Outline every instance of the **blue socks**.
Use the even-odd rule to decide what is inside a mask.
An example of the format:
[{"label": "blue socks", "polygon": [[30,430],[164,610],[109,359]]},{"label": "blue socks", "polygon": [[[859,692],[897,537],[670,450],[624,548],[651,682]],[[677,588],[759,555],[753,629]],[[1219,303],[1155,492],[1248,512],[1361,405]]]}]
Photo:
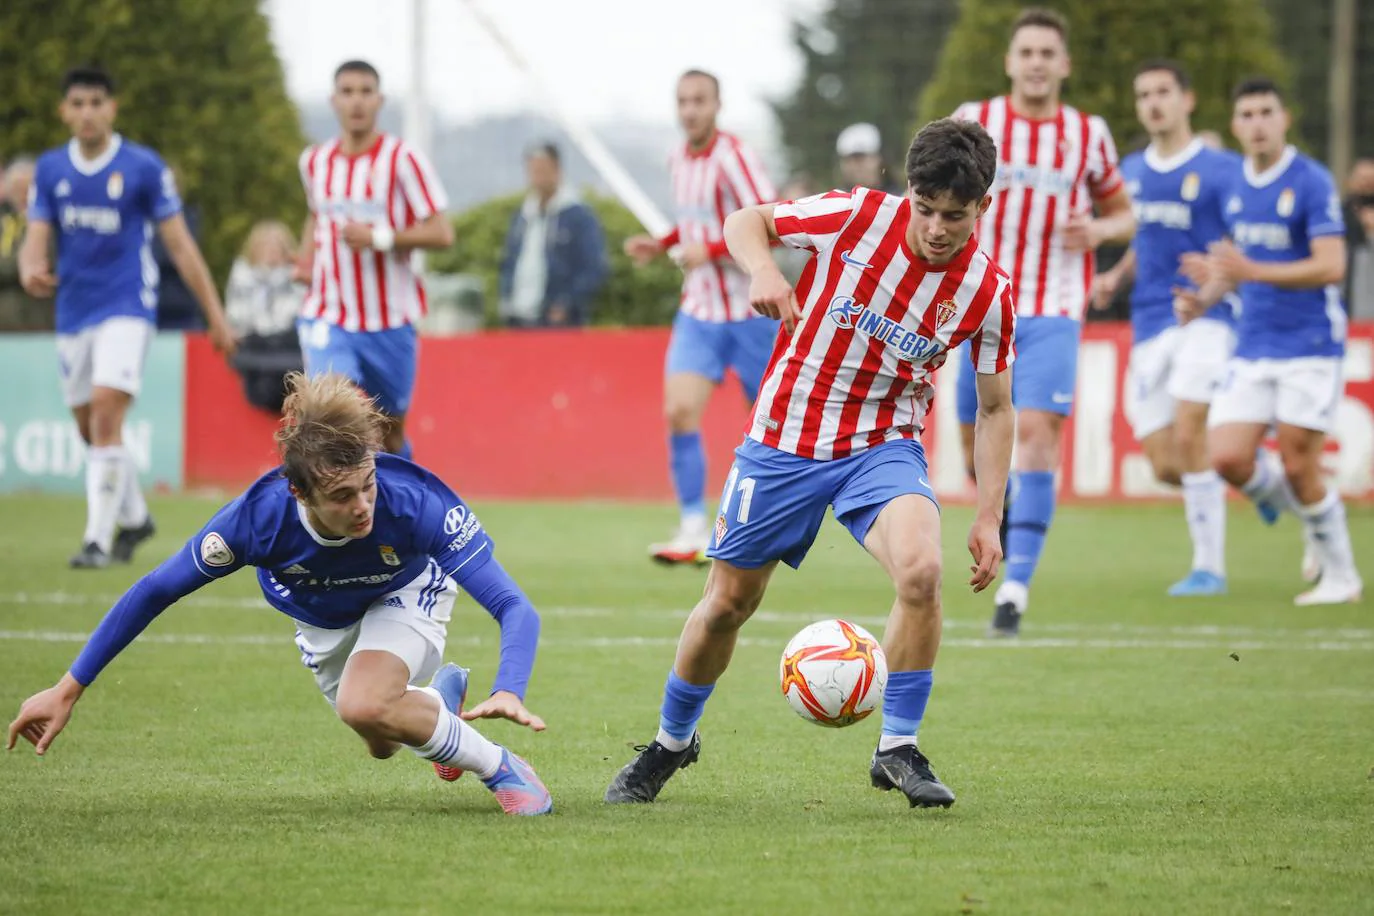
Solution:
[{"label": "blue socks", "polygon": [[403,441],[400,451],[397,453],[399,457],[409,461],[413,461],[413,450],[411,442],[407,437]]},{"label": "blue socks", "polygon": [[706,461],[700,432],[672,433],[670,439],[670,465],[673,482],[683,517],[694,515],[705,516],[705,507],[703,498],[706,474]]},{"label": "blue socks", "polygon": [[933,672],[929,668],[925,670],[890,672],[883,699],[882,718],[882,729],[879,748],[885,750],[897,745],[914,743],[932,690]]},{"label": "blue socks", "polygon": [[1006,558],[1006,581],[1029,585],[1041,555],[1055,508],[1054,473],[1046,471],[1034,471],[1017,473],[1017,488],[1008,515]]},{"label": "blue socks", "polygon": [[670,750],[680,751],[688,745],[702,715],[707,700],[713,691],[715,684],[695,685],[687,682],[676,675],[675,671],[670,671],[667,679],[661,713],[658,741]]}]

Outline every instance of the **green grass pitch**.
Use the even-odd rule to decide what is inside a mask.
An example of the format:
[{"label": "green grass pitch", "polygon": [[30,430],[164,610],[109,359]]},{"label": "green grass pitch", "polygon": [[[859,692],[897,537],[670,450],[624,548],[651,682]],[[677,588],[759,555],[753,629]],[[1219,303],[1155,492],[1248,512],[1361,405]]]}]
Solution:
[{"label": "green grass pitch", "polygon": [[[292,624],[260,603],[249,572],[211,586],[169,611],[98,680],[45,761],[22,748],[0,758],[0,913],[963,913],[1369,913],[1374,903],[1374,606],[1297,610],[1299,535],[1291,520],[1267,530],[1239,503],[1231,507],[1231,594],[1224,599],[1167,600],[1163,589],[1187,569],[1186,533],[1178,506],[1063,509],[1056,522],[1019,646],[984,642],[990,599],[967,592],[966,509],[946,512],[946,638],[921,744],[960,799],[950,811],[910,811],[902,798],[867,786],[878,717],[842,731],[822,730],[797,719],[777,691],[777,658],[788,637],[810,620],[846,615],[879,632],[891,593],[878,567],[830,521],[801,572],[781,571],[706,711],[702,762],[675,777],[655,806],[610,809],[600,801],[609,779],[654,732],[660,691],[683,617],[701,591],[702,572],[653,568],[643,549],[672,519],[663,506],[478,504],[503,560],[543,612],[544,635],[528,705],[550,723],[543,735],[496,723],[484,730],[530,759],[555,794],[553,817],[508,819],[472,776],[446,785],[409,753],[377,763],[320,699],[292,644]],[[79,500],[20,496],[0,501],[0,710],[6,723],[26,696],[56,680],[114,597],[201,524],[215,503],[186,497],[153,501],[161,532],[133,566],[77,575],[65,570],[84,512]],[[462,598],[450,627],[449,658],[473,667],[477,696],[495,673],[496,626],[478,607]],[[1374,512],[1352,507],[1352,534],[1367,575],[1374,575]]]}]

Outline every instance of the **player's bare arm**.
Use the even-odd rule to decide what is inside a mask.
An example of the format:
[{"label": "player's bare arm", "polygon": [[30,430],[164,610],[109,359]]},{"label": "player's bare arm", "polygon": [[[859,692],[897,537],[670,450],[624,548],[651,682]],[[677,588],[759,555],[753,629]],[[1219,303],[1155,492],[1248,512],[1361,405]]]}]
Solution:
[{"label": "player's bare arm", "polygon": [[981,591],[995,580],[1002,557],[999,537],[1015,432],[1015,414],[1012,404],[1011,370],[994,374],[977,374],[976,381],[979,406],[975,423],[974,448],[977,494],[977,509],[968,544],[973,560],[970,583],[975,592]]},{"label": "player's bare arm", "polygon": [[1097,216],[1093,217],[1085,213],[1072,215],[1064,227],[1063,238],[1065,247],[1070,250],[1094,250],[1102,244],[1111,243],[1125,244],[1134,236],[1136,223],[1129,193],[1123,185],[1112,193],[1097,201]]},{"label": "player's bare arm", "polygon": [[6,750],[12,750],[21,736],[35,746],[36,753],[40,756],[44,754],[69,721],[74,706],[86,688],[68,671],[56,685],[32,696],[23,703],[16,719],[9,724]]},{"label": "player's bare arm", "polygon": [[771,253],[772,244],[779,239],[773,214],[774,207],[771,203],[737,210],[725,219],[723,234],[730,253],[743,271],[751,276],[749,295],[751,304],[761,315],[781,320],[786,331],[790,334],[801,316],[794,290],[781,273]]},{"label": "player's bare arm", "polygon": [[1302,260],[1287,262],[1260,262],[1246,258],[1231,241],[1219,242],[1210,248],[1207,260],[1213,274],[1235,283],[1247,282],[1262,283],[1289,289],[1311,289],[1342,283],[1346,267],[1346,249],[1344,237],[1332,235],[1312,239],[1310,256]]},{"label": "player's bare arm", "polygon": [[237,343],[225,317],[221,300],[204,259],[181,214],[177,213],[161,222],[158,227],[159,234],[178,272],[197,299],[207,323],[210,339],[216,350],[231,357],[236,349]]},{"label": "player's bare arm", "polygon": [[42,220],[32,220],[28,224],[18,257],[21,284],[25,291],[38,298],[46,298],[53,295],[57,286],[57,280],[52,270],[48,255],[52,239],[52,224]]},{"label": "player's bare arm", "polygon": [[392,231],[389,227],[349,221],[342,230],[342,238],[349,247],[355,250],[369,250],[380,251],[424,249],[435,250],[448,248],[453,244],[454,238],[452,227],[444,213],[437,212],[412,226],[398,231]]},{"label": "player's bare arm", "polygon": [[1108,307],[1123,283],[1129,282],[1134,278],[1136,265],[1135,251],[1133,247],[1128,249],[1119,261],[1112,268],[1097,275],[1094,279],[1090,294],[1093,308],[1102,311]]},{"label": "player's bare arm", "polygon": [[315,249],[315,237],[316,217],[312,211],[304,221],[300,237],[301,241],[301,247],[295,262],[292,279],[298,282],[306,283],[310,281],[313,268]]}]

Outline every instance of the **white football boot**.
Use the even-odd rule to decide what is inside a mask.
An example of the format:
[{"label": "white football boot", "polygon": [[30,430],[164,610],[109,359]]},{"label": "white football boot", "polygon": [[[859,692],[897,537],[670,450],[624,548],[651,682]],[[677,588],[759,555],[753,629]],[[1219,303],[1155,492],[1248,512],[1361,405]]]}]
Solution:
[{"label": "white football boot", "polygon": [[656,562],[666,565],[692,564],[702,565],[709,561],[705,553],[710,543],[710,531],[704,515],[684,518],[670,541],[650,545],[650,555]]}]

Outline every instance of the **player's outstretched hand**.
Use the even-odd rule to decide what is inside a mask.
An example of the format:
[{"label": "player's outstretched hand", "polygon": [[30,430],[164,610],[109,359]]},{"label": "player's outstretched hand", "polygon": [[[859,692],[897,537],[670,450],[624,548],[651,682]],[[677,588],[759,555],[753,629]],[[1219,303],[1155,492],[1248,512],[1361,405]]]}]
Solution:
[{"label": "player's outstretched hand", "polygon": [[69,673],[57,685],[32,696],[23,703],[16,719],[9,724],[6,750],[13,750],[20,735],[35,746],[37,755],[42,756],[68,723],[74,706],[83,688]]},{"label": "player's outstretched hand", "polygon": [[764,316],[780,320],[788,333],[792,332],[801,316],[800,309],[793,289],[781,272],[774,268],[756,273],[752,276],[749,291],[750,302],[755,311]]},{"label": "player's outstretched hand", "polygon": [[462,719],[468,721],[485,718],[502,718],[530,728],[535,731],[543,731],[546,727],[543,719],[527,710],[520,698],[514,694],[507,691],[497,691],[486,700],[460,714]]},{"label": "player's outstretched hand", "polygon": [[1246,281],[1249,275],[1250,262],[1230,240],[1223,240],[1209,245],[1208,262],[1211,273],[1216,277],[1234,284]]},{"label": "player's outstretched hand", "polygon": [[970,585],[975,593],[982,591],[996,579],[1002,557],[999,534],[999,526],[995,520],[980,518],[974,521],[968,540],[968,547],[974,562],[970,567],[971,573]]},{"label": "player's outstretched hand", "polygon": [[637,265],[642,267],[646,265],[661,252],[661,248],[657,240],[650,236],[641,234],[628,237],[625,241],[623,246],[625,254],[633,260]]}]

